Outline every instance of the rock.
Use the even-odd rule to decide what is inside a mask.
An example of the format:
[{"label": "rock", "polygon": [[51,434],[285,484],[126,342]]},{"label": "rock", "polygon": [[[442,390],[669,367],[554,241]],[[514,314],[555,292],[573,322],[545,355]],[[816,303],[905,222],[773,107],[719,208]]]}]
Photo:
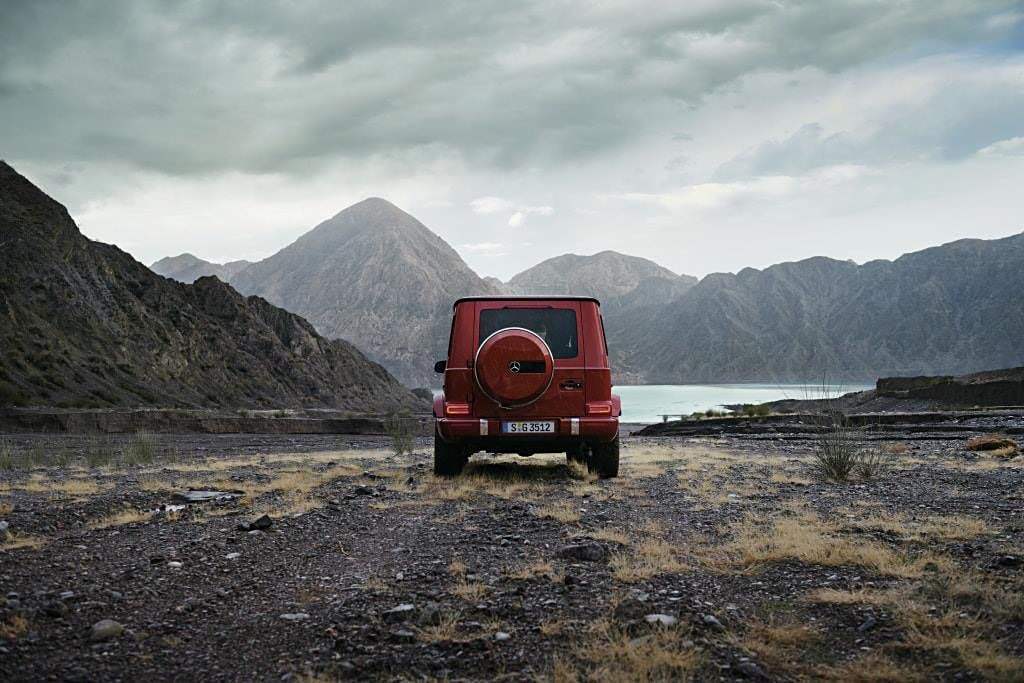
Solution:
[{"label": "rock", "polygon": [[641,601],[635,598],[630,597],[624,599],[614,608],[613,615],[617,620],[626,622],[635,621],[645,617],[650,612],[650,608]]},{"label": "rock", "polygon": [[677,618],[666,614],[654,613],[652,614],[648,614],[643,617],[648,624],[659,625],[668,627],[677,624]]},{"label": "rock", "polygon": [[274,520],[265,514],[250,523],[241,523],[237,525],[238,530],[251,532],[254,531],[263,531],[269,529],[272,525]]},{"label": "rock", "polygon": [[388,622],[398,622],[406,620],[412,617],[415,611],[414,605],[409,603],[404,603],[382,613],[384,620]]},{"label": "rock", "polygon": [[90,639],[95,642],[103,641],[119,637],[124,631],[123,625],[116,621],[109,619],[103,619],[93,624],[90,633]]},{"label": "rock", "polygon": [[1012,555],[1005,555],[997,558],[996,565],[1000,567],[1013,568],[1021,567],[1024,562],[1024,558]]},{"label": "rock", "polygon": [[176,492],[172,494],[172,499],[181,503],[196,503],[212,501],[225,501],[239,498],[244,495],[243,491],[234,490],[230,491],[212,490],[189,490],[182,492]]},{"label": "rock", "polygon": [[426,604],[419,612],[417,616],[417,623],[423,626],[435,626],[440,624],[442,619],[442,612],[439,604],[431,602]]},{"label": "rock", "polygon": [[877,621],[874,616],[869,615],[864,622],[859,625],[857,630],[862,633],[866,632],[874,628],[877,623]]},{"label": "rock", "polygon": [[700,618],[703,624],[715,630],[724,631],[725,629],[724,625],[720,621],[720,620],[713,615],[709,614],[705,614]]},{"label": "rock", "polygon": [[171,561],[166,564],[170,568],[179,569],[183,567],[183,563],[179,561]]},{"label": "rock", "polygon": [[757,679],[763,679],[767,677],[756,664],[748,660],[739,663],[736,667],[739,672],[748,678]]},{"label": "rock", "polygon": [[233,560],[237,559],[241,556],[241,552],[233,552],[226,555],[224,559]]},{"label": "rock", "polygon": [[594,542],[571,544],[558,549],[557,555],[561,557],[583,561],[596,562],[605,561],[608,556],[608,551],[602,544]]},{"label": "rock", "polygon": [[511,637],[509,633],[501,631],[499,631],[494,634],[494,639],[497,641],[508,641]]},{"label": "rock", "polygon": [[302,621],[310,619],[308,613],[303,613],[285,613],[280,615],[280,618],[290,621]]},{"label": "rock", "polygon": [[374,491],[371,487],[364,485],[358,485],[353,488],[353,492],[358,495],[373,495]]},{"label": "rock", "polygon": [[402,629],[391,632],[391,636],[394,640],[404,642],[409,642],[415,640],[415,633],[411,631],[403,629]]}]

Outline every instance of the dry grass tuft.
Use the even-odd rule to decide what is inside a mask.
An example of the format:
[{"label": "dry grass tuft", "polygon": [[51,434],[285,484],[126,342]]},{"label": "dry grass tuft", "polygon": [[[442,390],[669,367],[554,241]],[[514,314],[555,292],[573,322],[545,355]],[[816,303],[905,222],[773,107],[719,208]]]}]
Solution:
[{"label": "dry grass tuft", "polygon": [[556,501],[536,509],[533,513],[542,518],[550,518],[565,524],[571,524],[579,522],[581,516],[578,508],[572,502],[566,501]]},{"label": "dry grass tuft", "polygon": [[675,548],[663,540],[655,538],[648,538],[638,542],[629,549],[613,553],[609,562],[614,578],[619,581],[630,583],[646,580],[659,575],[679,572],[686,569],[686,565],[679,560]]},{"label": "dry grass tuft", "polygon": [[776,518],[769,524],[759,519],[749,519],[737,526],[733,540],[720,548],[721,554],[712,564],[746,569],[773,562],[794,561],[825,566],[855,565],[865,567],[882,575],[909,578],[921,576],[926,565],[932,564],[937,566],[945,561],[935,557],[912,558],[897,552],[880,543],[860,539],[849,540],[838,535],[838,530],[809,512],[796,517]]},{"label": "dry grass tuft", "polygon": [[0,543],[0,550],[12,550],[25,548],[32,549],[38,549],[49,541],[45,538],[8,531],[6,537]]},{"label": "dry grass tuft", "polygon": [[555,582],[560,582],[563,578],[563,574],[557,571],[551,563],[546,561],[537,561],[533,563],[505,573],[506,577],[511,580],[531,580],[539,578],[546,578]]},{"label": "dry grass tuft", "polygon": [[831,681],[840,681],[844,683],[911,683],[930,679],[916,669],[895,662],[878,652],[872,652],[839,665],[818,667],[814,672],[813,678]]},{"label": "dry grass tuft", "polygon": [[454,558],[449,564],[447,568],[450,575],[460,578],[464,577],[467,572],[467,566],[460,558]]},{"label": "dry grass tuft", "polygon": [[92,529],[101,529],[135,523],[147,521],[152,517],[153,513],[130,509],[127,509],[99,518],[92,520],[87,523],[87,528]]},{"label": "dry grass tuft", "polygon": [[968,451],[985,452],[995,457],[1012,457],[1018,454],[1019,450],[1018,444],[1013,440],[1004,435],[996,434],[989,434],[969,439],[966,445]]},{"label": "dry grass tuft", "polygon": [[416,629],[417,636],[420,641],[429,643],[448,642],[456,640],[459,632],[458,625],[461,618],[461,614],[457,612],[449,612],[441,615],[438,624],[424,627]]},{"label": "dry grass tuft", "polygon": [[554,681],[571,681],[584,680],[617,682],[638,681],[664,681],[685,680],[691,678],[702,661],[701,655],[687,639],[688,632],[678,628],[655,628],[645,637],[634,637],[603,620],[591,625],[582,643],[572,649],[571,657],[559,656],[555,658],[553,674]]},{"label": "dry grass tuft", "polygon": [[0,637],[9,640],[15,640],[24,635],[28,632],[29,624],[28,620],[23,615],[15,614],[8,617],[5,622],[0,622]]},{"label": "dry grass tuft", "polygon": [[468,602],[477,602],[490,590],[488,586],[480,582],[469,582],[461,580],[449,590],[452,594]]},{"label": "dry grass tuft", "polygon": [[798,668],[808,645],[820,638],[818,634],[805,624],[791,623],[767,623],[760,621],[754,621],[748,625],[745,635],[737,643],[746,650],[753,653],[770,668],[783,670]]},{"label": "dry grass tuft", "polygon": [[611,527],[606,527],[601,529],[586,532],[579,534],[579,536],[589,538],[596,540],[610,542],[625,546],[630,544],[632,540],[630,536],[622,529]]}]

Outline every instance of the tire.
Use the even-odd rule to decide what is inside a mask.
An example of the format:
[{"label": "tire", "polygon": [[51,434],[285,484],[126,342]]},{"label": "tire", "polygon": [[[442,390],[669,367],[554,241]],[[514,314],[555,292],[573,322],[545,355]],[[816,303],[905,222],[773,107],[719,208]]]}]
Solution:
[{"label": "tire", "polygon": [[617,436],[612,441],[604,443],[599,443],[593,444],[588,462],[588,469],[591,473],[595,473],[601,478],[614,478],[618,476],[619,466],[619,440]]},{"label": "tire", "polygon": [[435,426],[434,445],[434,472],[435,476],[454,477],[460,475],[468,460],[468,456],[460,445],[444,441]]}]

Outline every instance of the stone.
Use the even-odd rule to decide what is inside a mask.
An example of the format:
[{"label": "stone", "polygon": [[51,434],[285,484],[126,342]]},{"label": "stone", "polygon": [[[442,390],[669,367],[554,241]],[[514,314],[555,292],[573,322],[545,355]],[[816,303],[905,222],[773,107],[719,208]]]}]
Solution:
[{"label": "stone", "polygon": [[619,602],[614,609],[613,614],[615,618],[621,621],[636,621],[644,617],[650,613],[650,608],[642,602],[636,598],[628,597]]},{"label": "stone", "polygon": [[233,560],[237,559],[242,556],[240,552],[231,552],[226,555],[224,559]]},{"label": "stone", "polygon": [[591,562],[598,562],[606,560],[608,556],[608,551],[602,544],[594,542],[586,543],[572,544],[564,546],[557,551],[558,556],[570,559],[574,559]]},{"label": "stone", "polygon": [[725,630],[725,628],[718,618],[713,615],[709,614],[705,614],[701,616],[701,620],[704,625],[719,631]]},{"label": "stone", "polygon": [[170,568],[179,569],[183,567],[183,563],[179,561],[171,561],[166,564]]},{"label": "stone", "polygon": [[668,627],[676,625],[678,621],[676,617],[670,615],[658,613],[646,614],[644,618],[648,624],[664,626]]},{"label": "stone", "polygon": [[200,490],[199,490],[189,490],[182,492],[176,492],[172,494],[172,499],[181,503],[196,503],[214,501],[225,501],[239,498],[244,495],[243,491]]},{"label": "stone", "polygon": [[119,637],[124,631],[123,625],[116,621],[109,619],[103,619],[93,624],[90,633],[90,639],[95,642],[103,641]]},{"label": "stone", "polygon": [[280,615],[280,618],[290,621],[302,621],[310,619],[308,613],[303,613],[285,613]]},{"label": "stone", "polygon": [[358,485],[353,488],[353,492],[358,495],[362,495],[366,496],[374,494],[374,490],[370,487],[365,485]]},{"label": "stone", "polygon": [[862,633],[866,632],[874,628],[877,623],[877,621],[874,616],[869,615],[864,622],[859,625],[857,630]]},{"label": "stone", "polygon": [[507,632],[499,631],[494,634],[494,639],[497,641],[507,641],[512,637]]},{"label": "stone", "polygon": [[398,605],[395,607],[384,612],[383,615],[384,620],[390,622],[398,622],[403,621],[412,617],[415,611],[414,605],[409,603],[404,603]]}]

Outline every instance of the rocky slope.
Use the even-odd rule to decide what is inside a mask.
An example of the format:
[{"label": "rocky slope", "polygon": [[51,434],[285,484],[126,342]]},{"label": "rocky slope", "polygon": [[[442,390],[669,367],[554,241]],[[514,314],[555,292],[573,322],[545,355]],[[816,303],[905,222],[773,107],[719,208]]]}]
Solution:
[{"label": "rocky slope", "polygon": [[957,374],[1024,364],[1024,306],[1018,292],[1024,291],[1024,233],[995,241],[967,239],[905,255],[894,261],[874,261],[862,265],[820,257],[776,265],[763,270],[745,269],[736,274],[712,274],[675,301],[641,318],[634,317],[609,330],[610,345],[619,355],[620,367],[649,382],[798,381],[816,380],[862,380],[885,376],[929,374]]},{"label": "rocky slope", "polygon": [[567,254],[548,259],[516,275],[505,286],[511,293],[532,294],[566,294],[595,296],[601,301],[606,315],[610,311],[648,305],[652,303],[668,303],[697,283],[697,279],[687,275],[679,275],[649,260],[612,251],[604,251],[591,255]]},{"label": "rocky slope", "polygon": [[202,277],[192,286],[162,278],[115,247],[90,241],[80,233],[65,208],[0,161],[0,386],[0,404],[89,406],[136,405],[193,406],[327,406],[358,411],[379,411],[399,406],[422,407],[422,403],[378,365],[371,362],[349,343],[324,339],[305,320],[255,297],[246,298],[214,277]]},{"label": "rocky slope", "polygon": [[309,319],[324,336],[348,340],[390,369],[401,381],[414,386],[437,386],[438,380],[432,369],[434,361],[446,355],[453,300],[465,295],[498,293],[494,286],[485,282],[465,264],[452,247],[417,220],[385,200],[374,197],[353,205],[321,224],[269,258],[249,266],[231,280],[241,292],[263,296],[270,301]]},{"label": "rocky slope", "polygon": [[208,276],[215,276],[227,283],[242,270],[252,263],[244,260],[234,261],[222,264],[206,261],[188,253],[184,253],[177,256],[162,258],[151,265],[150,269],[158,274],[189,284],[201,277]]}]

